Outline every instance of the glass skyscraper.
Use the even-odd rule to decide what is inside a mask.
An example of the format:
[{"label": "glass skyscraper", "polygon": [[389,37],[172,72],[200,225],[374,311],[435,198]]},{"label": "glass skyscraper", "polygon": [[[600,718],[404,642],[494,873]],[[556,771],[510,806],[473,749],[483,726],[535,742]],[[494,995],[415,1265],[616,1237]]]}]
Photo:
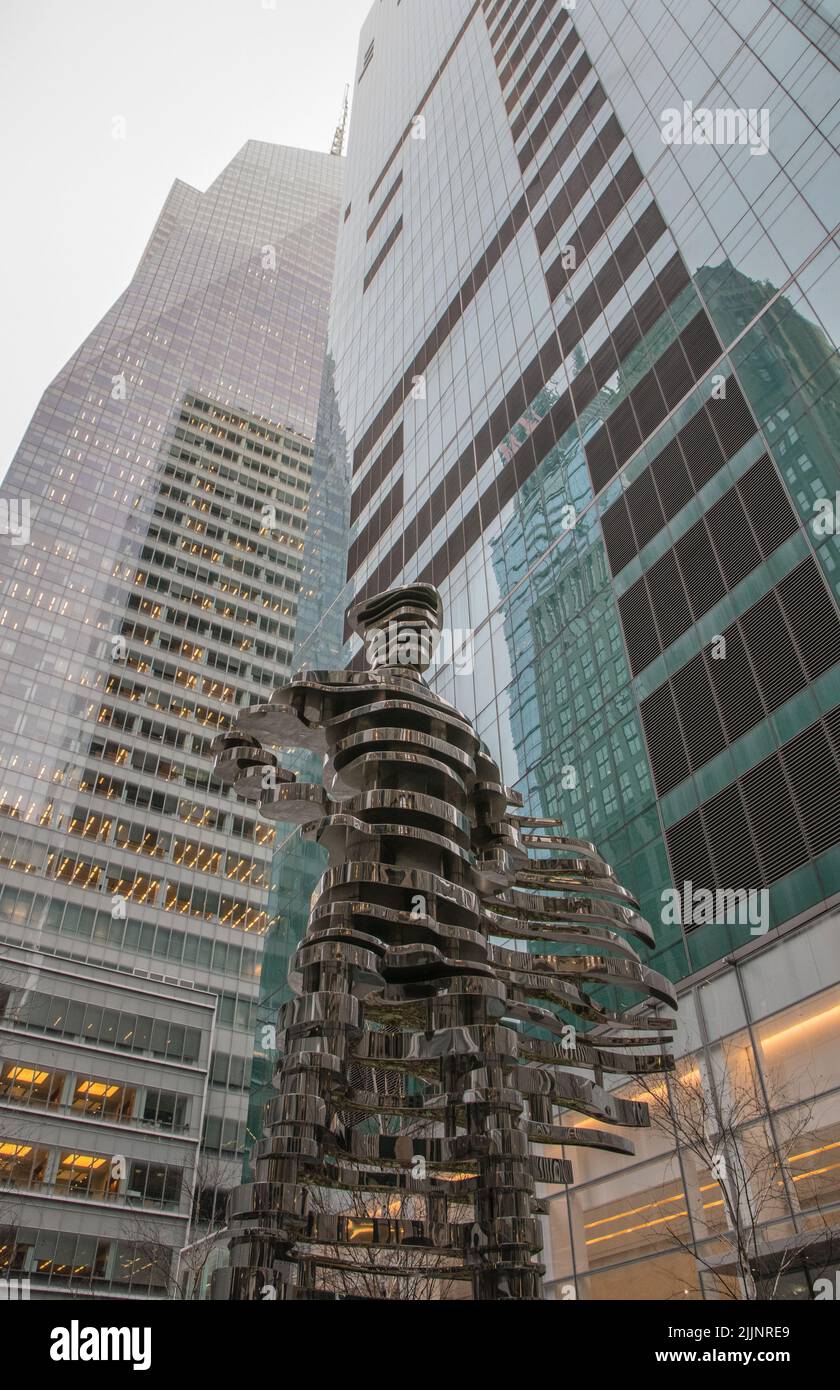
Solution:
[{"label": "glass skyscraper", "polygon": [[191,1191],[198,1186],[193,1236],[223,1220],[224,1194],[241,1172],[275,830],[211,779],[212,741],[246,704],[258,701],[287,673],[319,595],[319,576],[305,549],[311,520],[319,536],[323,478],[315,468],[315,441],[325,384],[326,329],[342,198],[342,158],[249,141],[205,193],[176,181],[129,286],[45,392],[0,492],[0,867],[0,1008],[0,1178],[2,1267],[49,1291],[171,1292],[169,1258],[188,1238]]},{"label": "glass skyscraper", "polygon": [[[548,1192],[547,1287],[549,1297],[715,1297],[744,1290],[730,1213],[759,1232],[752,1272],[785,1297],[806,1297],[840,1235],[840,915],[840,541],[824,519],[840,496],[839,28],[837,5],[703,0],[424,0],[423,5],[387,0],[373,7],[361,35],[330,336],[336,395],[353,471],[347,602],[414,579],[439,585],[451,630],[472,635],[472,662],[441,662],[435,687],[469,714],[531,815],[561,817],[571,833],[596,840],[657,930],[653,965],[681,984],[679,1088],[724,1156],[653,1127],[631,1160],[574,1150],[575,1186]],[[767,1156],[762,1172],[737,1189],[732,1173],[755,1145]],[[358,644],[345,625],[346,657],[359,664]]]}]

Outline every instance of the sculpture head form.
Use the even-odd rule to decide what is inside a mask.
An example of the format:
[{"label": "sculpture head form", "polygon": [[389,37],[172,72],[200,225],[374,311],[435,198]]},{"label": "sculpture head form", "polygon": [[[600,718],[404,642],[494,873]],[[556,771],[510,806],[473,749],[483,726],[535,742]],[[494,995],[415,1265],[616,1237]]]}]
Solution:
[{"label": "sculpture head form", "polygon": [[351,626],[364,640],[367,663],[371,671],[390,668],[421,673],[430,666],[442,627],[443,606],[440,594],[433,585],[418,584],[404,586],[369,598],[356,605],[350,615]]}]

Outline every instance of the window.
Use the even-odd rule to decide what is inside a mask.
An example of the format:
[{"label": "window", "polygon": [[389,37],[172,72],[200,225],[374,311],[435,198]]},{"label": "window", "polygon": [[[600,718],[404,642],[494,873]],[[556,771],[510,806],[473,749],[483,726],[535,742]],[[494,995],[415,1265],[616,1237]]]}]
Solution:
[{"label": "window", "polygon": [[0,1183],[12,1187],[32,1187],[41,1185],[44,1179],[49,1151],[26,1142],[15,1139],[0,1138]]},{"label": "window", "polygon": [[145,1206],[153,1206],[175,1208],[179,1207],[183,1184],[183,1169],[157,1163],[143,1161],[132,1162],[125,1194],[130,1199],[141,1203]]},{"label": "window", "polygon": [[7,1101],[20,1105],[55,1106],[59,1104],[66,1073],[41,1068],[34,1064],[11,1062],[4,1064],[0,1080],[0,1097]]},{"label": "window", "polygon": [[117,1179],[111,1179],[110,1161],[107,1156],[70,1151],[61,1154],[54,1184],[55,1191],[65,1190],[68,1195],[99,1198],[118,1191],[119,1183]]},{"label": "window", "polygon": [[146,1094],[142,1115],[143,1122],[156,1127],[180,1131],[185,1129],[188,1110],[188,1099],[173,1092],[149,1089]]},{"label": "window", "polygon": [[69,1279],[101,1279],[106,1277],[106,1268],[111,1242],[88,1236],[79,1236],[51,1231],[39,1231],[34,1240],[32,1269],[40,1275],[54,1275]]},{"label": "window", "polygon": [[116,1120],[130,1118],[133,1113],[136,1095],[135,1089],[113,1081],[100,1079],[93,1077],[78,1077],[74,1087],[72,1103],[73,1109],[80,1113],[92,1116],[101,1116]]},{"label": "window", "polygon": [[149,1257],[148,1247],[130,1242],[119,1242],[112,1281],[121,1285],[131,1285],[132,1290],[159,1288],[165,1287],[168,1271],[165,1266],[172,1253],[164,1250],[159,1251],[160,1257],[152,1261]]}]

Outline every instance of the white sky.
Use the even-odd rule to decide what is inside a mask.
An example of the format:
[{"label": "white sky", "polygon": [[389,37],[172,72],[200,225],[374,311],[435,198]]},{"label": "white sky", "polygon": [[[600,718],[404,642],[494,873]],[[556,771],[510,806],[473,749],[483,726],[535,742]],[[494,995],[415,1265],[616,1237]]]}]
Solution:
[{"label": "white sky", "polygon": [[[272,0],[231,0],[0,0],[0,49],[4,57],[0,99],[5,207],[0,223],[0,369],[5,397],[0,415],[0,479],[4,475],[43,390],[128,282],[175,176],[204,189],[248,138],[327,151],[339,117],[345,82],[353,89],[359,31],[373,0]],[[111,137],[115,116],[125,117],[126,138]]]}]

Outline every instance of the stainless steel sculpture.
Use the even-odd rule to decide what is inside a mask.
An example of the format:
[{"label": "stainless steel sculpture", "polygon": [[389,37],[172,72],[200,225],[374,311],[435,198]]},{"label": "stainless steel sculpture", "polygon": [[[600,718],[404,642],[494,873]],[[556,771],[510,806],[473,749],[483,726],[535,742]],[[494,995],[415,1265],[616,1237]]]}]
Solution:
[{"label": "stainless steel sculpture", "polygon": [[[570,1182],[570,1163],[534,1153],[535,1146],[592,1145],[627,1155],[633,1146],[612,1130],[557,1124],[558,1108],[631,1128],[649,1123],[645,1104],[616,1098],[599,1085],[603,1073],[649,1073],[670,1068],[666,1047],[674,1022],[658,1008],[676,1003],[671,983],[642,964],[628,937],[652,945],[651,929],[592,844],[562,835],[559,821],[534,820],[509,809],[522,806],[467,720],[423,680],[442,624],[442,603],[435,588],[416,584],[377,596],[353,611],[354,628],[365,638],[369,671],[305,672],[239,717],[237,731],[216,740],[217,774],[268,818],[297,822],[330,853],[289,978],[296,996],[278,1015],[276,1090],[254,1158],[257,1180],[230,1194],[231,1266],[214,1274],[215,1299],[335,1298],[334,1274],[360,1242],[372,1248],[389,1296],[400,1297],[401,1281],[430,1263],[448,1279],[470,1279],[475,1299],[533,1299],[541,1297],[539,1182]],[[301,784],[279,766],[264,743],[324,751],[325,786]],[[638,992],[642,1003],[630,1012],[613,1012],[586,991],[593,984]],[[416,1198],[417,1220],[388,1215],[393,1194]],[[348,1214],[347,1194],[368,1193],[367,1220]]]}]

